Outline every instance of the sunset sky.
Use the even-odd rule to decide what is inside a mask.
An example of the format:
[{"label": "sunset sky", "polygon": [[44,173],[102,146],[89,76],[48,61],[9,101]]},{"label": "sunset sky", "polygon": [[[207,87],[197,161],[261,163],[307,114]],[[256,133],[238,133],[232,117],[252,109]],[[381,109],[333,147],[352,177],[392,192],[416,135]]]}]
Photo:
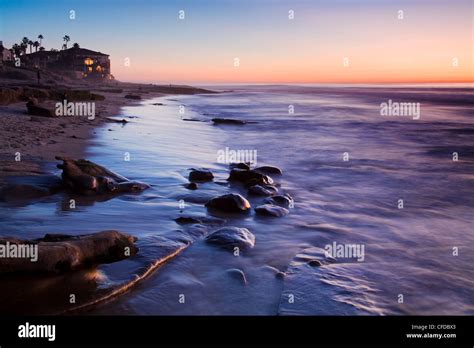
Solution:
[{"label": "sunset sky", "polygon": [[[398,0],[328,0],[324,1],[234,0],[146,1],[138,0],[94,1],[42,1],[2,0],[0,4],[0,38],[7,48],[25,36],[36,41],[38,34],[43,34],[45,49],[61,48],[64,34],[71,36],[70,46],[76,41],[83,47],[110,54],[114,77],[123,81],[170,83],[375,83],[408,82],[463,82],[474,81],[473,10],[471,0]],[[185,20],[178,19],[180,9],[185,11]],[[75,20],[69,19],[69,10],[75,10]],[[288,19],[290,9],[294,11],[294,19]],[[348,57],[349,66],[345,67],[342,62]],[[398,19],[399,10],[403,11],[403,19]],[[236,57],[240,62],[240,66],[234,67]],[[127,57],[131,66],[124,65]],[[455,58],[459,66],[452,66]]]}]

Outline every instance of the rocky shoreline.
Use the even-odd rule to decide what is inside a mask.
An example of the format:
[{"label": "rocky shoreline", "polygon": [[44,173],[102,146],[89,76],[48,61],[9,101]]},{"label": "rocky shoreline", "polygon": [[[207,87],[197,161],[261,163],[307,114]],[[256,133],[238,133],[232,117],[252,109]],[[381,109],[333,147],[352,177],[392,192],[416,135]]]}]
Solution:
[{"label": "rocky shoreline", "polygon": [[[98,83],[71,81],[54,81],[48,80],[48,83],[37,85],[33,76],[23,80],[4,78],[0,77],[0,187],[4,185],[7,177],[11,176],[44,174],[48,172],[47,164],[54,160],[54,156],[68,156],[76,158],[84,157],[86,148],[96,129],[102,125],[118,121],[109,117],[120,116],[120,108],[124,106],[136,105],[147,99],[151,99],[165,95],[182,94],[213,93],[213,91],[187,86],[179,86],[169,85],[165,86],[128,83],[113,81]],[[93,118],[86,115],[66,116],[56,116],[53,111],[56,103],[62,103],[66,100],[70,102],[93,103],[95,111]],[[129,120],[118,120],[123,123]]]}]

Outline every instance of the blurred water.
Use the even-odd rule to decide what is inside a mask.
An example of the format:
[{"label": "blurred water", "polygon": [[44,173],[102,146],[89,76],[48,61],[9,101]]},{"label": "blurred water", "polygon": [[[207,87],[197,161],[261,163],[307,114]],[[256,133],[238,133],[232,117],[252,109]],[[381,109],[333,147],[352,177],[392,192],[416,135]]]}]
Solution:
[{"label": "blurred water", "polygon": [[[121,117],[138,116],[125,125],[108,125],[99,130],[88,152],[88,158],[130,178],[150,183],[152,188],[139,195],[126,195],[102,202],[85,202],[73,211],[55,198],[28,206],[3,208],[2,229],[11,235],[38,237],[47,232],[85,233],[114,228],[143,237],[185,228],[172,220],[183,214],[208,214],[202,202],[216,195],[229,192],[247,193],[240,187],[227,185],[228,165],[217,162],[217,151],[225,148],[257,150],[259,165],[269,164],[281,167],[285,175],[275,178],[283,191],[295,198],[295,207],[284,218],[259,218],[253,213],[243,217],[227,217],[229,225],[248,228],[256,235],[256,247],[237,256],[200,240],[137,287],[116,300],[94,309],[96,314],[324,314],[474,314],[474,241],[472,209],[474,202],[474,159],[473,88],[429,88],[262,86],[228,86],[222,94],[168,97],[145,101],[139,106],[123,108]],[[344,259],[317,269],[297,265],[289,268],[289,276],[282,279],[275,276],[276,270],[285,271],[297,254],[314,247],[321,248],[334,242],[365,245],[364,262]],[[421,102],[421,119],[380,116],[380,104],[389,100]],[[190,167],[207,167],[215,173],[215,182],[202,184],[196,192],[183,188]],[[225,125],[215,126],[209,121],[213,117],[226,117],[255,122],[240,126]],[[246,286],[227,271],[234,268],[242,269],[248,281]],[[289,290],[298,292],[296,303],[284,303]],[[177,204],[183,198],[187,205],[182,211]],[[452,161],[452,152],[459,152],[459,161]],[[397,209],[398,199],[403,199],[404,209]],[[184,304],[177,301],[182,293],[187,298]],[[179,105],[185,105],[185,114],[179,114]],[[343,152],[348,152],[350,161],[343,161]],[[288,112],[288,105],[294,105],[294,115]],[[252,205],[258,204],[261,199],[250,198]],[[459,256],[453,256],[453,247],[459,248]],[[190,122],[182,119],[197,119],[205,122]],[[163,106],[150,105],[161,101]],[[399,303],[400,293],[405,301]]]}]

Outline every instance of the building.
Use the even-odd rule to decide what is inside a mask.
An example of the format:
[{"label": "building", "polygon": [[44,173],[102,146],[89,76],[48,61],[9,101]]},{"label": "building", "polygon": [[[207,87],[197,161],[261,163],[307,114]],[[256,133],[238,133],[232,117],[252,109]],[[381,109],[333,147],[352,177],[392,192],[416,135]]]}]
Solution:
[{"label": "building", "polygon": [[76,78],[86,78],[109,79],[113,78],[111,74],[109,55],[87,49],[77,47],[73,47],[68,49],[59,51],[54,50],[48,51],[44,50],[21,56],[22,63],[24,62],[27,66],[50,70],[67,72],[71,74]]},{"label": "building", "polygon": [[13,60],[13,55],[11,51],[3,46],[3,42],[1,40],[0,43],[0,64],[3,64],[3,62],[12,62]]}]

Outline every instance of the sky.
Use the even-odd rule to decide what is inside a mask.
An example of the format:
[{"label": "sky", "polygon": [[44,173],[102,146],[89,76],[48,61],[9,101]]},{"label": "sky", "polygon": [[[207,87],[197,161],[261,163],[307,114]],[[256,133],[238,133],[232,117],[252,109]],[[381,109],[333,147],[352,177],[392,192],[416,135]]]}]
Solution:
[{"label": "sky", "polygon": [[[474,82],[473,0],[219,0],[215,1],[205,0],[93,0],[70,1],[30,0],[0,0],[0,39],[6,48],[26,37],[35,40],[40,33],[44,36],[43,45],[46,49],[61,48],[63,36],[67,34],[71,39],[70,45],[76,42],[82,47],[110,54],[112,74],[121,81],[160,83],[401,83]],[[180,11],[184,11],[184,19],[179,19]],[[71,9],[75,14],[75,19],[70,19]],[[294,12],[294,18],[290,19],[290,11]]]}]

